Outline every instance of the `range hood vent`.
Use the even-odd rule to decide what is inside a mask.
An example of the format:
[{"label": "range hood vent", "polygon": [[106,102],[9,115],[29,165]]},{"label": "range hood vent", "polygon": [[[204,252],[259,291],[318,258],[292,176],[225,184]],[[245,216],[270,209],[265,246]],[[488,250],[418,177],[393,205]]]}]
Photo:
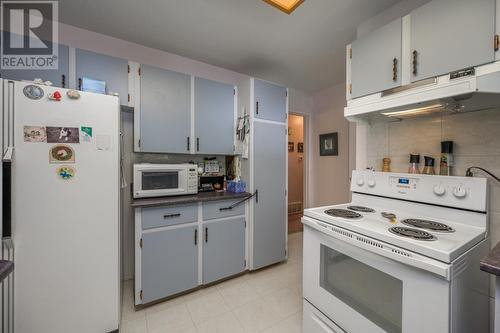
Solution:
[{"label": "range hood vent", "polygon": [[344,111],[345,116],[349,121],[361,122],[384,121],[396,119],[402,119],[434,114],[454,114],[500,108],[500,61],[476,68],[470,68],[439,77],[425,80],[372,95],[348,101],[348,105]]}]

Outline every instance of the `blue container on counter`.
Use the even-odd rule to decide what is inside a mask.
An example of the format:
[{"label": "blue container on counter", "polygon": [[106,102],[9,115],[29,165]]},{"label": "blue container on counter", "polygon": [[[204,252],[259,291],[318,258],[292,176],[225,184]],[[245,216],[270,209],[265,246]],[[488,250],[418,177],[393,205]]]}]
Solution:
[{"label": "blue container on counter", "polygon": [[241,181],[228,181],[227,186],[227,191],[230,192],[237,193],[241,193],[246,192],[246,184],[244,181],[240,180]]}]

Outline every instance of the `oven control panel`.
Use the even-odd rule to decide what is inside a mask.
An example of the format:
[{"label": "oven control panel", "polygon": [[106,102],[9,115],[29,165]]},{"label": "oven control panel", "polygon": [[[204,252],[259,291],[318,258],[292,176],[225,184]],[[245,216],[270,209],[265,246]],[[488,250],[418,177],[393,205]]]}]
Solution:
[{"label": "oven control panel", "polygon": [[487,182],[485,178],[444,176],[434,175],[421,175],[397,173],[389,173],[375,172],[368,170],[359,171],[355,170],[352,175],[351,191],[360,193],[427,203],[479,211],[486,211],[487,197]]}]

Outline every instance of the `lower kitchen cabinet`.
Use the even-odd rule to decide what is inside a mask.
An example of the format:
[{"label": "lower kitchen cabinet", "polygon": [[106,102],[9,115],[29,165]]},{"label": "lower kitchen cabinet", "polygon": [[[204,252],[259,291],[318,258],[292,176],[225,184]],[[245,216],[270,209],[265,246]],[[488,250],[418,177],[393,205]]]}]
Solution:
[{"label": "lower kitchen cabinet", "polygon": [[203,250],[203,283],[207,284],[244,271],[246,266],[245,257],[245,219],[244,216],[223,220],[203,224],[204,239]]},{"label": "lower kitchen cabinet", "polygon": [[194,288],[198,286],[198,247],[197,234],[198,226],[188,226],[171,229],[142,233],[141,270],[141,291],[142,303],[146,303],[163,298]]}]

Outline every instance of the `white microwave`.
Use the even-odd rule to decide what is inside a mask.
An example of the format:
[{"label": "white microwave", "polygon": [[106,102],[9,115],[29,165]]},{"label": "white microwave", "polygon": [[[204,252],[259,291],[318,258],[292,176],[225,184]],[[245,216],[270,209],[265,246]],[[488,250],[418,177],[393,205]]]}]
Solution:
[{"label": "white microwave", "polygon": [[133,171],[133,197],[138,198],[170,196],[193,194],[197,193],[198,189],[198,184],[197,165],[191,164],[134,164]]}]

